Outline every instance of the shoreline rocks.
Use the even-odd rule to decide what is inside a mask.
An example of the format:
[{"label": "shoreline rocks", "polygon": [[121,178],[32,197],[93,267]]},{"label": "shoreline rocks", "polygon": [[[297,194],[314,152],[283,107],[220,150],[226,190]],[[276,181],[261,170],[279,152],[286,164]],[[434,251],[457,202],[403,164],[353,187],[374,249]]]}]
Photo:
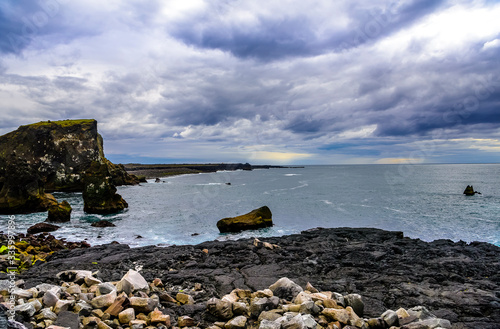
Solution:
[{"label": "shoreline rocks", "polygon": [[[402,233],[371,229],[338,228],[334,229],[315,229],[288,236],[230,241],[211,241],[193,246],[149,247],[131,248],[127,245],[111,244],[82,249],[62,250],[47,257],[47,262],[38,264],[21,274],[18,278],[25,280],[25,290],[41,284],[60,284],[55,274],[70,269],[91,271],[100,282],[118,282],[131,269],[137,270],[149,284],[149,295],[162,287],[168,291],[157,293],[161,304],[172,305],[167,313],[173,316],[188,316],[198,322],[207,309],[200,301],[207,302],[213,297],[221,300],[220,309],[231,303],[232,320],[246,308],[234,297],[248,296],[246,292],[232,293],[235,289],[250,290],[258,300],[246,307],[271,323],[276,320],[276,310],[269,308],[276,303],[274,297],[282,292],[273,292],[269,287],[285,276],[307,293],[298,299],[290,299],[293,294],[284,290],[283,295],[291,302],[290,306],[283,305],[284,312],[317,312],[308,297],[322,300],[325,308],[343,307],[350,314],[347,305],[362,319],[372,319],[370,326],[381,322],[379,318],[388,310],[396,312],[403,307],[407,312],[415,306],[422,306],[438,318],[451,321],[453,328],[469,328],[490,329],[500,322],[500,248],[490,244],[477,242],[470,243],[441,240],[429,242],[404,237]],[[175,302],[178,293],[190,295],[194,301],[179,305]],[[389,311],[382,319],[395,322],[395,315]],[[228,305],[222,314],[230,314]],[[177,321],[177,317],[171,317],[171,323]],[[223,321],[215,318],[213,324]],[[247,327],[253,322],[247,320]],[[361,311],[360,300],[364,303]]]}]

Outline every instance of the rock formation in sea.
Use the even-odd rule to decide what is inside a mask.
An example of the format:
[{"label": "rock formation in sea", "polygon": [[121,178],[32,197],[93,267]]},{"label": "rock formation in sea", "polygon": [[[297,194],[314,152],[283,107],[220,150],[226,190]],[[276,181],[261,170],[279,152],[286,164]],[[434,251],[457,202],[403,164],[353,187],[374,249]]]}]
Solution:
[{"label": "rock formation in sea", "polygon": [[71,218],[72,207],[71,206],[67,201],[63,201],[63,202],[51,205],[48,210],[48,217],[46,221],[49,222],[69,222]]},{"label": "rock formation in sea", "polygon": [[222,219],[217,222],[217,227],[221,233],[234,232],[239,232],[244,230],[248,230],[269,227],[273,225],[272,218],[272,214],[270,210],[266,205],[262,207],[254,210],[246,214],[235,217],[226,218]]},{"label": "rock formation in sea", "polygon": [[467,196],[472,196],[476,194],[481,194],[480,192],[476,191],[474,191],[474,189],[472,185],[468,185],[464,191],[463,194],[465,194]]},{"label": "rock formation in sea", "polygon": [[134,176],[127,173],[121,165],[116,165],[107,160],[103,151],[103,141],[97,130],[97,120],[78,120],[50,121],[22,126],[16,130],[0,137],[0,214],[30,213],[34,212],[45,211],[57,201],[48,193],[56,191],[77,192],[85,189],[83,176],[93,174],[92,162],[96,162],[105,167],[110,177],[105,180],[113,185],[127,185],[138,184],[138,179]]}]

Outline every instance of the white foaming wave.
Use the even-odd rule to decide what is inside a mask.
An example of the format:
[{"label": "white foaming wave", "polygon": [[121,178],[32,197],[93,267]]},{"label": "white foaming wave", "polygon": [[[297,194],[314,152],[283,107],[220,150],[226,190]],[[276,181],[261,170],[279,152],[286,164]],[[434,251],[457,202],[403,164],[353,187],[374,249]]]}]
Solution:
[{"label": "white foaming wave", "polygon": [[197,186],[213,186],[224,185],[224,183],[216,183],[213,182],[209,183],[204,183],[194,184]]},{"label": "white foaming wave", "polygon": [[302,183],[304,184],[291,188],[289,189],[292,190],[293,190],[309,186],[309,184],[307,183]]},{"label": "white foaming wave", "polygon": [[333,203],[331,201],[327,200],[319,200],[321,201],[328,205],[332,205]]},{"label": "white foaming wave", "polygon": [[284,174],[284,176],[289,176],[287,177],[296,176],[300,176],[303,174]]}]

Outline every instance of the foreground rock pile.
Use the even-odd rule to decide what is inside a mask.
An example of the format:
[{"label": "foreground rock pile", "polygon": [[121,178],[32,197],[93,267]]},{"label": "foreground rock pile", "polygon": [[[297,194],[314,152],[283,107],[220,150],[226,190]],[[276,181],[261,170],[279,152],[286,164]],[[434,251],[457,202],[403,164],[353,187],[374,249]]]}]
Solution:
[{"label": "foreground rock pile", "polygon": [[[211,298],[204,301],[203,285],[197,284],[190,289],[182,290],[173,287],[167,288],[158,277],[149,284],[138,271],[130,270],[118,282],[103,282],[90,271],[69,270],[58,274],[60,285],[40,284],[29,289],[16,288],[10,291],[9,301],[15,300],[15,306],[2,303],[12,309],[18,320],[36,328],[106,329],[129,328],[133,329],[152,328],[196,328],[229,329],[257,328],[262,329],[290,329],[349,328],[378,329],[393,328],[418,329],[451,328],[450,321],[435,317],[424,307],[416,307],[409,309],[387,310],[377,318],[364,318],[364,303],[361,296],[357,294],[344,295],[328,291],[319,291],[310,284],[306,285],[305,289],[287,278],[282,278],[266,289],[255,291],[247,289],[235,289],[221,298]],[[8,281],[0,281],[0,293],[6,296]],[[4,319],[10,311],[2,310]]]}]

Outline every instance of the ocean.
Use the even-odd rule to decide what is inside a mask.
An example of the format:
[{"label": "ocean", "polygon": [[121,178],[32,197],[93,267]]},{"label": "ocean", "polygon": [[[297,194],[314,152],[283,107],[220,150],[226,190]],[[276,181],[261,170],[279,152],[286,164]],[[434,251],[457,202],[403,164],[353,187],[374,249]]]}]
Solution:
[{"label": "ocean", "polygon": [[[210,240],[230,240],[248,237],[261,237],[286,235],[317,227],[367,227],[404,232],[405,236],[426,241],[441,239],[488,242],[500,246],[500,164],[449,164],[403,165],[351,165],[307,166],[303,168],[266,169],[250,171],[228,171],[213,173],[186,175],[162,178],[161,184],[151,180],[138,186],[128,186],[118,187],[118,191],[129,204],[129,208],[124,212],[113,215],[89,215],[84,213],[81,193],[53,193],[59,201],[66,200],[73,206],[72,222],[60,224],[61,229],[52,233],[58,238],[65,238],[69,241],[87,240],[91,245],[104,244],[116,241],[133,246],[195,244]],[[216,226],[219,219],[243,214],[265,205],[272,210],[274,227],[235,234],[220,234]],[[46,220],[47,212],[16,216],[16,230],[23,233],[31,225]],[[117,227],[105,228],[93,228],[90,223],[103,219],[113,222]],[[474,196],[466,196],[462,193],[468,184],[481,193]],[[7,227],[8,216],[0,216],[1,227]]]}]

